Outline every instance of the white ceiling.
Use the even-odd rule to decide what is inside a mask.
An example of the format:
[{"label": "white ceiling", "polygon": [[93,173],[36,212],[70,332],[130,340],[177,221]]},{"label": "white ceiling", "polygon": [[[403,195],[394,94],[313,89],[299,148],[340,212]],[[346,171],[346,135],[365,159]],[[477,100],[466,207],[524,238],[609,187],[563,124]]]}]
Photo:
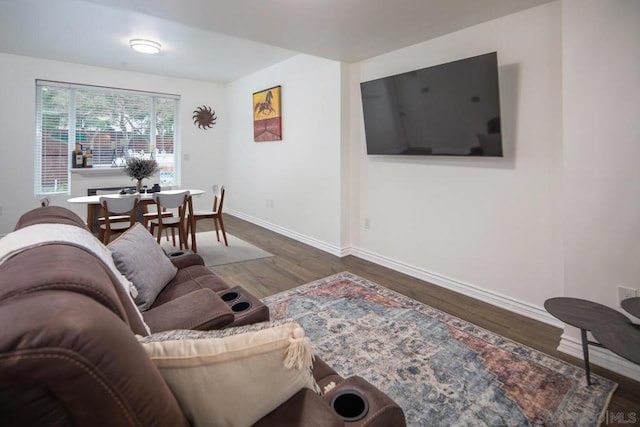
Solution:
[{"label": "white ceiling", "polygon": [[[350,63],[368,58],[551,1],[546,0],[0,0],[0,52],[120,69],[217,82],[229,82],[284,60],[300,52]],[[162,43],[163,51],[158,55],[145,55],[132,51],[127,44],[130,38],[149,38]]]}]

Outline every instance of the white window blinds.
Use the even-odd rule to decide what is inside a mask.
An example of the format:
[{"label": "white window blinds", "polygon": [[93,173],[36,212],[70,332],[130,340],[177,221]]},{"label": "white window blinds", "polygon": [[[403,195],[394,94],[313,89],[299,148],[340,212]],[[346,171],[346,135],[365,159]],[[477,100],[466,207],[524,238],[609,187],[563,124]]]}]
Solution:
[{"label": "white window blinds", "polygon": [[161,185],[176,185],[176,122],[178,102],[178,96],[53,82],[36,81],[37,95],[36,164],[35,194],[69,193],[71,160],[71,153],[79,143],[85,152],[91,150],[94,168],[120,167],[127,158],[136,157],[154,158],[159,162]]},{"label": "white window blinds", "polygon": [[67,90],[54,87],[37,87],[37,127],[36,134],[37,142],[35,151],[36,155],[35,181],[36,185],[36,194],[45,194],[64,193],[69,191],[69,119],[70,95]]}]

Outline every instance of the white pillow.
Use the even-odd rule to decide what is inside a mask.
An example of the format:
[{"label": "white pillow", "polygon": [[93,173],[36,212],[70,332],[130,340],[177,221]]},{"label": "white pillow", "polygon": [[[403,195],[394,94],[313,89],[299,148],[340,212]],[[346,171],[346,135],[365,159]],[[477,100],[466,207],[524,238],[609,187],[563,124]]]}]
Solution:
[{"label": "white pillow", "polygon": [[166,255],[156,240],[142,224],[137,223],[108,245],[112,253],[112,258],[118,270],[132,282],[139,293],[133,299],[141,312],[149,309],[159,294],[164,288],[175,276],[177,269]]},{"label": "white pillow", "polygon": [[250,426],[279,406],[304,387],[319,391],[311,371],[313,352],[309,338],[304,336],[304,330],[295,322],[265,322],[261,324],[218,331],[197,332],[193,331],[170,331],[152,335],[139,339],[147,353],[156,365],[179,403],[185,415],[194,427],[213,426]]}]

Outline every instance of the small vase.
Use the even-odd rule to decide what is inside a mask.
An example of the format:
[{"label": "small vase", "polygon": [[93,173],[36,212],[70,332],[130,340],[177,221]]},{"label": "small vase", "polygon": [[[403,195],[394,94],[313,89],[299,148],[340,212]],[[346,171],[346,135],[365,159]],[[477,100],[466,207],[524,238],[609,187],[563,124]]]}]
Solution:
[{"label": "small vase", "polygon": [[138,193],[140,193],[142,188],[142,179],[139,179],[137,182],[136,189]]}]

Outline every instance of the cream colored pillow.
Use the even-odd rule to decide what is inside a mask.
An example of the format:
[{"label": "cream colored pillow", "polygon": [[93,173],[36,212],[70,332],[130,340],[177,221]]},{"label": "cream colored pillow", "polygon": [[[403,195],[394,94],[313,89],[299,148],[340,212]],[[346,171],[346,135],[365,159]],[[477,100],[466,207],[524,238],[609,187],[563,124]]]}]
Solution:
[{"label": "cream colored pillow", "polygon": [[[304,387],[319,391],[311,372],[313,353],[310,341],[299,324],[292,322],[273,326],[267,322],[263,329],[246,332],[241,327],[236,335],[233,330],[188,333],[176,331],[177,339],[172,339],[165,333],[151,335],[140,340],[147,353],[156,365],[179,403],[185,415],[195,427],[212,426],[250,426],[279,406]],[[261,328],[253,325],[250,329]]]}]

